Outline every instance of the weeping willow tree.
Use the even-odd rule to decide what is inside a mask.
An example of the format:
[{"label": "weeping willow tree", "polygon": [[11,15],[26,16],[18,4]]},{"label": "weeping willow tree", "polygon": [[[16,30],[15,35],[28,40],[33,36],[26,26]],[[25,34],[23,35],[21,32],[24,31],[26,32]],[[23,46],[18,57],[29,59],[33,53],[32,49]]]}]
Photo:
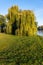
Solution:
[{"label": "weeping willow tree", "polygon": [[17,7],[19,6],[11,6],[13,7],[9,8],[7,16],[6,16],[8,21],[7,26],[7,30],[6,28],[7,32],[8,33],[16,35],[26,35],[27,36],[32,35],[36,35],[37,29],[36,21],[35,16],[33,11],[29,10],[21,10]]}]

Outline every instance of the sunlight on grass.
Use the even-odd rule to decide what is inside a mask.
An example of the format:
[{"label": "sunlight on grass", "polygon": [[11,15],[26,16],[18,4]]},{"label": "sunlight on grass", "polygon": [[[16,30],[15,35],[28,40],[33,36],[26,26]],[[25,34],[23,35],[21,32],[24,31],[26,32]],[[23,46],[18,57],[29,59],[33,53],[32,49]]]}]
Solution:
[{"label": "sunlight on grass", "polygon": [[[35,65],[35,64],[37,65],[37,64],[40,64],[41,63],[41,65],[43,64],[43,59],[42,56],[43,56],[43,37],[39,37],[39,36],[31,36],[31,37],[28,37],[28,36],[13,36],[14,35],[2,34],[2,33],[0,33],[0,57],[4,57],[5,58],[7,57],[7,61],[4,59],[4,61],[2,60],[1,62],[4,64],[4,63],[7,63],[7,65],[9,65],[9,64],[12,65],[13,64],[14,65],[15,64],[16,65],[17,62],[19,62],[21,65],[28,65],[29,64],[29,65],[32,65],[32,64]],[[9,63],[10,61],[11,63]],[[9,58],[9,61],[8,61]],[[5,62],[3,63],[3,62]],[[5,65],[6,65],[6,64]]]}]

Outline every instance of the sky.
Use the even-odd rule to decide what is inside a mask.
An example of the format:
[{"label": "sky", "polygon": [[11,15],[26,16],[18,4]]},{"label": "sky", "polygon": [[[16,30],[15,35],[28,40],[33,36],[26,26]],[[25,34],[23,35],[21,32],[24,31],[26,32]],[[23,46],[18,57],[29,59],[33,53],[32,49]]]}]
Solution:
[{"label": "sky", "polygon": [[38,25],[43,25],[43,0],[0,0],[0,14],[5,15],[8,13],[8,8],[9,8],[14,5],[18,5],[20,9],[25,10],[23,9],[28,10],[33,10],[36,17],[36,21],[38,22]]}]

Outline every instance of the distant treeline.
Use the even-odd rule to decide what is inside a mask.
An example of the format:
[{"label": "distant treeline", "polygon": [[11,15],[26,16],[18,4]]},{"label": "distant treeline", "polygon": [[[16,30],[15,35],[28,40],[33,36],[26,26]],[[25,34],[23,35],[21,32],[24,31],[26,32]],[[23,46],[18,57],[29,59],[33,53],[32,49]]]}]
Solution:
[{"label": "distant treeline", "polygon": [[43,30],[43,25],[41,26],[40,27],[39,25],[38,30]]},{"label": "distant treeline", "polygon": [[[20,10],[18,6],[12,6],[12,7],[8,9],[8,14],[4,16],[2,15],[0,15],[0,28],[1,32],[4,32],[9,34],[20,35],[26,35],[27,36],[32,35],[36,35],[37,29],[37,25],[36,18],[33,11],[31,10]],[[5,22],[6,21],[8,22]]]}]

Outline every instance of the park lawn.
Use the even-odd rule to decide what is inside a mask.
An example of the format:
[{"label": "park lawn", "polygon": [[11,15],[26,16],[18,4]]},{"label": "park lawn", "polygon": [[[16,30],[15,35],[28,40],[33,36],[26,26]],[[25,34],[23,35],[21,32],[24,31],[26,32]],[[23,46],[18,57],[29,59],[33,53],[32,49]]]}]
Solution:
[{"label": "park lawn", "polygon": [[17,65],[33,65],[31,64],[36,65],[43,65],[43,37],[37,36],[20,36],[10,35],[2,33],[0,33],[0,57],[8,58],[6,59],[8,60],[9,58],[9,61],[6,61],[5,58],[3,62],[3,60],[0,59],[1,60],[0,63],[1,64],[2,63],[6,65],[13,65],[11,64],[15,65],[19,64]]}]

